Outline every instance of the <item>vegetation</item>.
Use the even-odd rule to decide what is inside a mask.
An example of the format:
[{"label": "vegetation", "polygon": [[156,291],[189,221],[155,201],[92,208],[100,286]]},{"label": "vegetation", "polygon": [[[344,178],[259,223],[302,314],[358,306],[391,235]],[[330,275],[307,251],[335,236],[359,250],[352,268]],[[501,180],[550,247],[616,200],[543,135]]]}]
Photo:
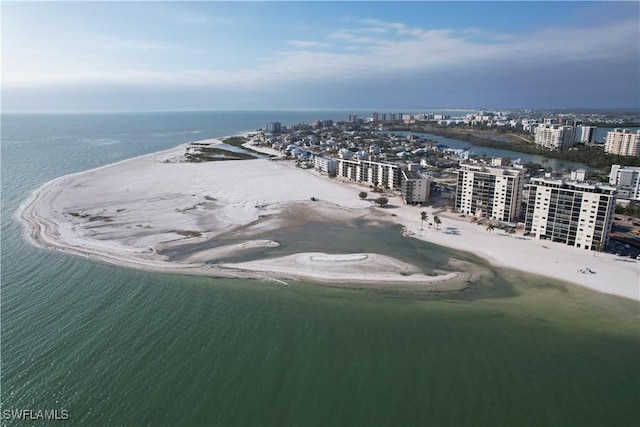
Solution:
[{"label": "vegetation", "polygon": [[93,215],[86,213],[72,212],[67,213],[71,216],[78,218],[88,219],[89,222],[99,221],[112,222],[113,218],[109,216],[101,215]]},{"label": "vegetation", "polygon": [[254,155],[248,153],[234,152],[215,147],[207,146],[197,146],[198,151],[193,153],[186,153],[185,158],[186,156],[187,161],[193,163],[214,161],[233,160],[237,160],[256,159]]},{"label": "vegetation", "polygon": [[601,252],[603,247],[602,243],[601,241],[597,241],[593,243],[594,253],[594,257],[596,256],[596,252]]},{"label": "vegetation", "polygon": [[439,216],[434,215],[433,220],[435,224],[436,230],[439,230],[439,225],[441,224],[441,220]]},{"label": "vegetation", "polygon": [[419,230],[423,230],[423,223],[426,221],[428,221],[428,216],[427,212],[423,211],[421,213],[421,229]]},{"label": "vegetation", "polygon": [[373,201],[381,207],[385,207],[388,203],[388,199],[385,197],[378,197]]},{"label": "vegetation", "polygon": [[200,237],[201,235],[201,233],[197,231],[187,230],[171,230],[169,231],[178,234],[182,236],[189,237]]},{"label": "vegetation", "polygon": [[360,199],[364,200],[364,198],[365,200],[368,194],[368,193],[363,191],[359,193],[359,195]]},{"label": "vegetation", "polygon": [[249,152],[257,154],[263,154],[248,147],[244,146],[244,144],[248,142],[247,138],[238,136],[231,136],[233,137],[226,138],[222,140],[223,143],[237,147],[244,149],[242,150],[246,150]]},{"label": "vegetation", "polygon": [[640,217],[640,204],[634,201],[630,201],[626,207],[622,205],[618,204],[615,207],[615,213],[617,214],[624,215],[637,218]]},{"label": "vegetation", "polygon": [[489,222],[486,226],[486,230],[490,233],[491,232],[495,229],[494,225]]}]

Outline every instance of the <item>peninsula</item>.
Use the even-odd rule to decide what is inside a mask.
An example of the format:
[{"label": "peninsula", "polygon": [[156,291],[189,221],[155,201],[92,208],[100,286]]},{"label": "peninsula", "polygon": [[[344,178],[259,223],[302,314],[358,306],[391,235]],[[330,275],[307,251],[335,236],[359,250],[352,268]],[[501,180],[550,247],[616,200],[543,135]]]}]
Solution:
[{"label": "peninsula", "polygon": [[[496,265],[554,278],[603,292],[638,300],[639,267],[637,262],[608,254],[594,254],[559,244],[499,233],[488,233],[484,228],[453,214],[405,205],[398,195],[388,194],[393,209],[380,208],[371,200],[358,197],[364,188],[356,183],[339,182],[320,175],[316,170],[295,168],[295,162],[261,159],[205,162],[191,162],[186,158],[195,145],[187,144],[169,150],[123,161],[88,171],[61,177],[49,182],[35,192],[19,209],[18,215],[28,226],[28,233],[34,244],[110,263],[145,270],[208,275],[219,277],[259,278],[281,281],[300,279],[342,285],[357,282],[363,286],[414,287],[447,286],[452,289],[469,285],[482,271],[453,258],[445,270],[426,273],[399,259],[374,253],[339,254],[301,253],[283,257],[226,263],[226,258],[254,249],[276,247],[279,242],[252,239],[256,232],[284,227],[293,221],[343,221],[360,217],[402,224],[407,236],[474,253]],[[242,242],[205,248],[177,261],[166,255],[171,249],[189,242],[214,242],[231,236]],[[442,229],[421,229],[420,214],[421,210],[442,216]],[[271,155],[278,153],[269,148],[252,145],[253,149]],[[198,143],[213,148],[223,144],[219,139]]]}]

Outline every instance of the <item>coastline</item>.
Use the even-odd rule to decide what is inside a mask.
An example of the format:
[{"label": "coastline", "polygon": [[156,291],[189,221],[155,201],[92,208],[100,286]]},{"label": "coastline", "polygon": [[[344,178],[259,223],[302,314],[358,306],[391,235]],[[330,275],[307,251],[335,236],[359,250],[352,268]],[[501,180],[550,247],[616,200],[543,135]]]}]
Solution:
[{"label": "coastline", "polygon": [[[430,276],[421,273],[402,261],[373,253],[351,254],[298,254],[277,259],[249,261],[242,263],[224,263],[224,257],[248,248],[275,246],[277,242],[253,241],[251,233],[283,227],[283,213],[301,209],[301,221],[315,217],[327,221],[338,221],[369,216],[403,225],[406,235],[455,249],[474,253],[494,265],[561,280],[602,292],[640,301],[640,263],[603,253],[595,254],[556,243],[536,240],[519,235],[506,237],[497,230],[492,233],[455,215],[430,208],[406,206],[398,197],[389,197],[389,208],[378,208],[369,200],[360,200],[357,193],[368,188],[358,184],[328,179],[311,170],[296,169],[291,163],[264,159],[198,163],[180,162],[181,156],[190,144],[183,144],[172,149],[137,157],[83,172],[57,178],[41,186],[18,210],[17,215],[27,226],[30,239],[34,244],[126,267],[165,272],[208,275],[217,277],[310,280],[322,283],[347,284],[357,280],[366,287],[382,282],[389,287],[428,287],[437,284],[458,288],[474,273],[467,270]],[[218,254],[202,253],[185,262],[173,262],[159,252],[189,242],[213,240],[227,232],[246,237],[246,246],[219,248]],[[420,213],[423,209],[431,217],[438,214],[442,220],[441,229],[420,229]],[[274,154],[272,150],[251,146],[253,150]],[[581,273],[587,268],[594,273]],[[320,201],[309,201],[312,196]]]}]

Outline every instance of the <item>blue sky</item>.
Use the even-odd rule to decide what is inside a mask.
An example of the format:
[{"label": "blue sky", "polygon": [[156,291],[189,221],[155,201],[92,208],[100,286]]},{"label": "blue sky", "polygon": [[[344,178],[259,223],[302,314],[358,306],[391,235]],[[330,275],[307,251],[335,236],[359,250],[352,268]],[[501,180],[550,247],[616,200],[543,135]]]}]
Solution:
[{"label": "blue sky", "polygon": [[640,108],[640,2],[127,2],[2,2],[2,111],[110,111],[311,108]]}]

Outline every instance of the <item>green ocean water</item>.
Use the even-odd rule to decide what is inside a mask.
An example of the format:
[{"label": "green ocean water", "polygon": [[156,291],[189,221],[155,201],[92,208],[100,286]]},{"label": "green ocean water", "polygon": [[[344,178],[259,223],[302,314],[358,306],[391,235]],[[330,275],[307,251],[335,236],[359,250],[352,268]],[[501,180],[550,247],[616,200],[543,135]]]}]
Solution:
[{"label": "green ocean water", "polygon": [[[31,246],[23,239],[20,224],[10,217],[29,191],[54,176],[89,167],[105,146],[68,139],[78,131],[31,117],[7,144],[6,119],[3,123],[2,179],[1,400],[2,425],[44,425],[48,423],[10,420],[4,417],[5,409],[68,410],[66,425],[307,426],[632,426],[640,423],[640,310],[636,302],[513,271],[491,268],[470,253],[461,253],[401,236],[398,229],[374,224],[302,226],[279,232],[280,254],[311,248],[357,252],[375,249],[436,269],[450,256],[482,264],[492,272],[487,279],[464,291],[429,294],[329,287],[288,280],[289,286],[258,280],[230,280],[151,273],[115,267]],[[133,142],[155,140],[150,131],[141,132],[141,117],[96,117],[86,132],[110,141],[114,120],[127,124]],[[204,130],[213,117],[200,120],[189,115],[189,129]],[[121,134],[117,146],[127,158],[135,151]],[[38,131],[63,137],[49,142],[28,133]],[[153,130],[160,120],[147,115]]]}]

